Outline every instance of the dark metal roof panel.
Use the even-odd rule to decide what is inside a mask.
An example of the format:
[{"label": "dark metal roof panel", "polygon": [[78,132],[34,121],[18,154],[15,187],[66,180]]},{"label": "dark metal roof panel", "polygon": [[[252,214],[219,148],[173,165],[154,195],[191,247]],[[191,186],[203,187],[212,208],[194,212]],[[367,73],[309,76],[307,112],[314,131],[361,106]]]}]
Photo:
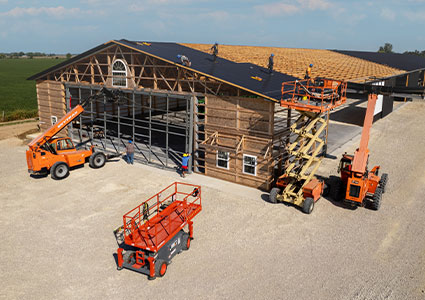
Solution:
[{"label": "dark metal roof panel", "polygon": [[[257,65],[246,63],[238,63],[218,57],[214,63],[212,56],[206,53],[175,43],[153,42],[142,42],[123,40],[117,41],[117,43],[136,49],[174,64],[182,65],[177,57],[178,54],[187,56],[191,62],[191,67],[185,67],[185,68],[205,75],[255,93],[260,94],[273,99],[279,101],[281,97],[281,90],[282,82],[289,81],[293,81],[298,79],[289,75],[277,72],[273,72],[273,74],[269,74],[268,70]],[[261,78],[261,81],[253,78]]]},{"label": "dark metal roof panel", "polygon": [[366,60],[398,69],[407,71],[411,71],[419,69],[425,68],[425,58],[417,55],[409,54],[387,53],[372,52],[360,51],[338,50],[331,50],[338,53]]}]

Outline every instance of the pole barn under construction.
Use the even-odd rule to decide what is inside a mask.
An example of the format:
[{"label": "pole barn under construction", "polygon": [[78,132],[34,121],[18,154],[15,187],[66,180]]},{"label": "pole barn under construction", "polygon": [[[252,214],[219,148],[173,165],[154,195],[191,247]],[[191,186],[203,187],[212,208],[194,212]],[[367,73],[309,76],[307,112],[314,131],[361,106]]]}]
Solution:
[{"label": "pole barn under construction", "polygon": [[[106,97],[88,103],[83,114],[69,126],[68,133],[75,143],[88,146],[92,145],[111,153],[123,152],[130,139],[134,141],[136,162],[172,169],[179,167],[183,153],[190,153],[189,171],[198,173],[266,190],[271,188],[276,177],[281,174],[289,155],[285,147],[291,140],[290,127],[299,116],[296,111],[280,106],[282,83],[302,78],[299,73],[289,71],[282,73],[275,70],[271,75],[266,68],[250,63],[236,62],[219,57],[215,60],[202,49],[173,43],[153,43],[122,40],[114,40],[101,45],[29,78],[36,80],[39,114],[42,131],[56,122],[75,106],[105,87],[112,91],[121,90],[124,101],[110,103]],[[388,76],[384,81],[389,82],[398,76],[408,76],[406,72],[382,66],[374,76]],[[183,65],[177,55],[184,55],[190,59],[191,66]],[[417,73],[420,80],[424,75],[422,69]],[[352,77],[359,78],[365,74],[353,74]],[[327,140],[327,128],[322,137]],[[333,52],[341,57],[347,55]],[[329,113],[324,119],[329,122]],[[386,110],[381,104],[381,112]],[[363,82],[370,80],[363,78]]]}]

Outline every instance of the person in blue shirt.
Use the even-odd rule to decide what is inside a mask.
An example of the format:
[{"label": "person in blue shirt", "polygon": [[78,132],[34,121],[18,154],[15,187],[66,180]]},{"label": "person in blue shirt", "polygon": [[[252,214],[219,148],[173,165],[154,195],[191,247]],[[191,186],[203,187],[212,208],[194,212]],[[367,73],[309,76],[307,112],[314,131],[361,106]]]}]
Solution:
[{"label": "person in blue shirt", "polygon": [[190,158],[190,154],[188,153],[184,153],[182,159],[182,177],[185,178],[185,175],[188,170],[188,163]]}]

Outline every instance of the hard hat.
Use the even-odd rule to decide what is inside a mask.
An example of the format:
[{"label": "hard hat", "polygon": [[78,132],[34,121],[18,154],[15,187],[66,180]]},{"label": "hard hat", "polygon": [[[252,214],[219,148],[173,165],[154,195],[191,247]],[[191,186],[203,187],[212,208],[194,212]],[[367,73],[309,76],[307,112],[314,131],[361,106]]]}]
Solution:
[{"label": "hard hat", "polygon": [[274,56],[273,52],[272,54],[271,52],[271,56]]},{"label": "hard hat", "polygon": [[313,67],[313,64],[310,64],[310,67]]},{"label": "hard hat", "polygon": [[132,140],[130,140],[127,142],[131,144],[132,142]]},{"label": "hard hat", "polygon": [[184,152],[183,157],[187,157],[188,155],[189,154],[185,153]]},{"label": "hard hat", "polygon": [[178,60],[179,59],[183,56],[179,54],[177,56]]}]

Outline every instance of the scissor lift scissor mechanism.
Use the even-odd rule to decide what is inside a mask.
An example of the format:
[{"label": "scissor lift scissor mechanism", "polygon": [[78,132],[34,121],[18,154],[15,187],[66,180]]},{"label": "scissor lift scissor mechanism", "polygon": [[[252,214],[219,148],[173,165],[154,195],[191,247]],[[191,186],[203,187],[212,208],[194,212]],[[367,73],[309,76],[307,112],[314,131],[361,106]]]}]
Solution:
[{"label": "scissor lift scissor mechanism", "polygon": [[291,203],[301,207],[305,213],[311,213],[315,203],[320,197],[323,192],[325,186],[323,182],[319,180],[314,176],[320,165],[326,145],[326,140],[329,117],[329,111],[343,104],[346,100],[346,83],[341,81],[326,79],[310,79],[302,81],[286,82],[282,84],[282,95],[281,106],[297,110],[300,115],[290,127],[290,130],[294,137],[289,143],[286,150],[289,155],[289,164],[282,175],[277,179],[276,188],[271,189],[270,196],[271,202],[281,201]]}]

